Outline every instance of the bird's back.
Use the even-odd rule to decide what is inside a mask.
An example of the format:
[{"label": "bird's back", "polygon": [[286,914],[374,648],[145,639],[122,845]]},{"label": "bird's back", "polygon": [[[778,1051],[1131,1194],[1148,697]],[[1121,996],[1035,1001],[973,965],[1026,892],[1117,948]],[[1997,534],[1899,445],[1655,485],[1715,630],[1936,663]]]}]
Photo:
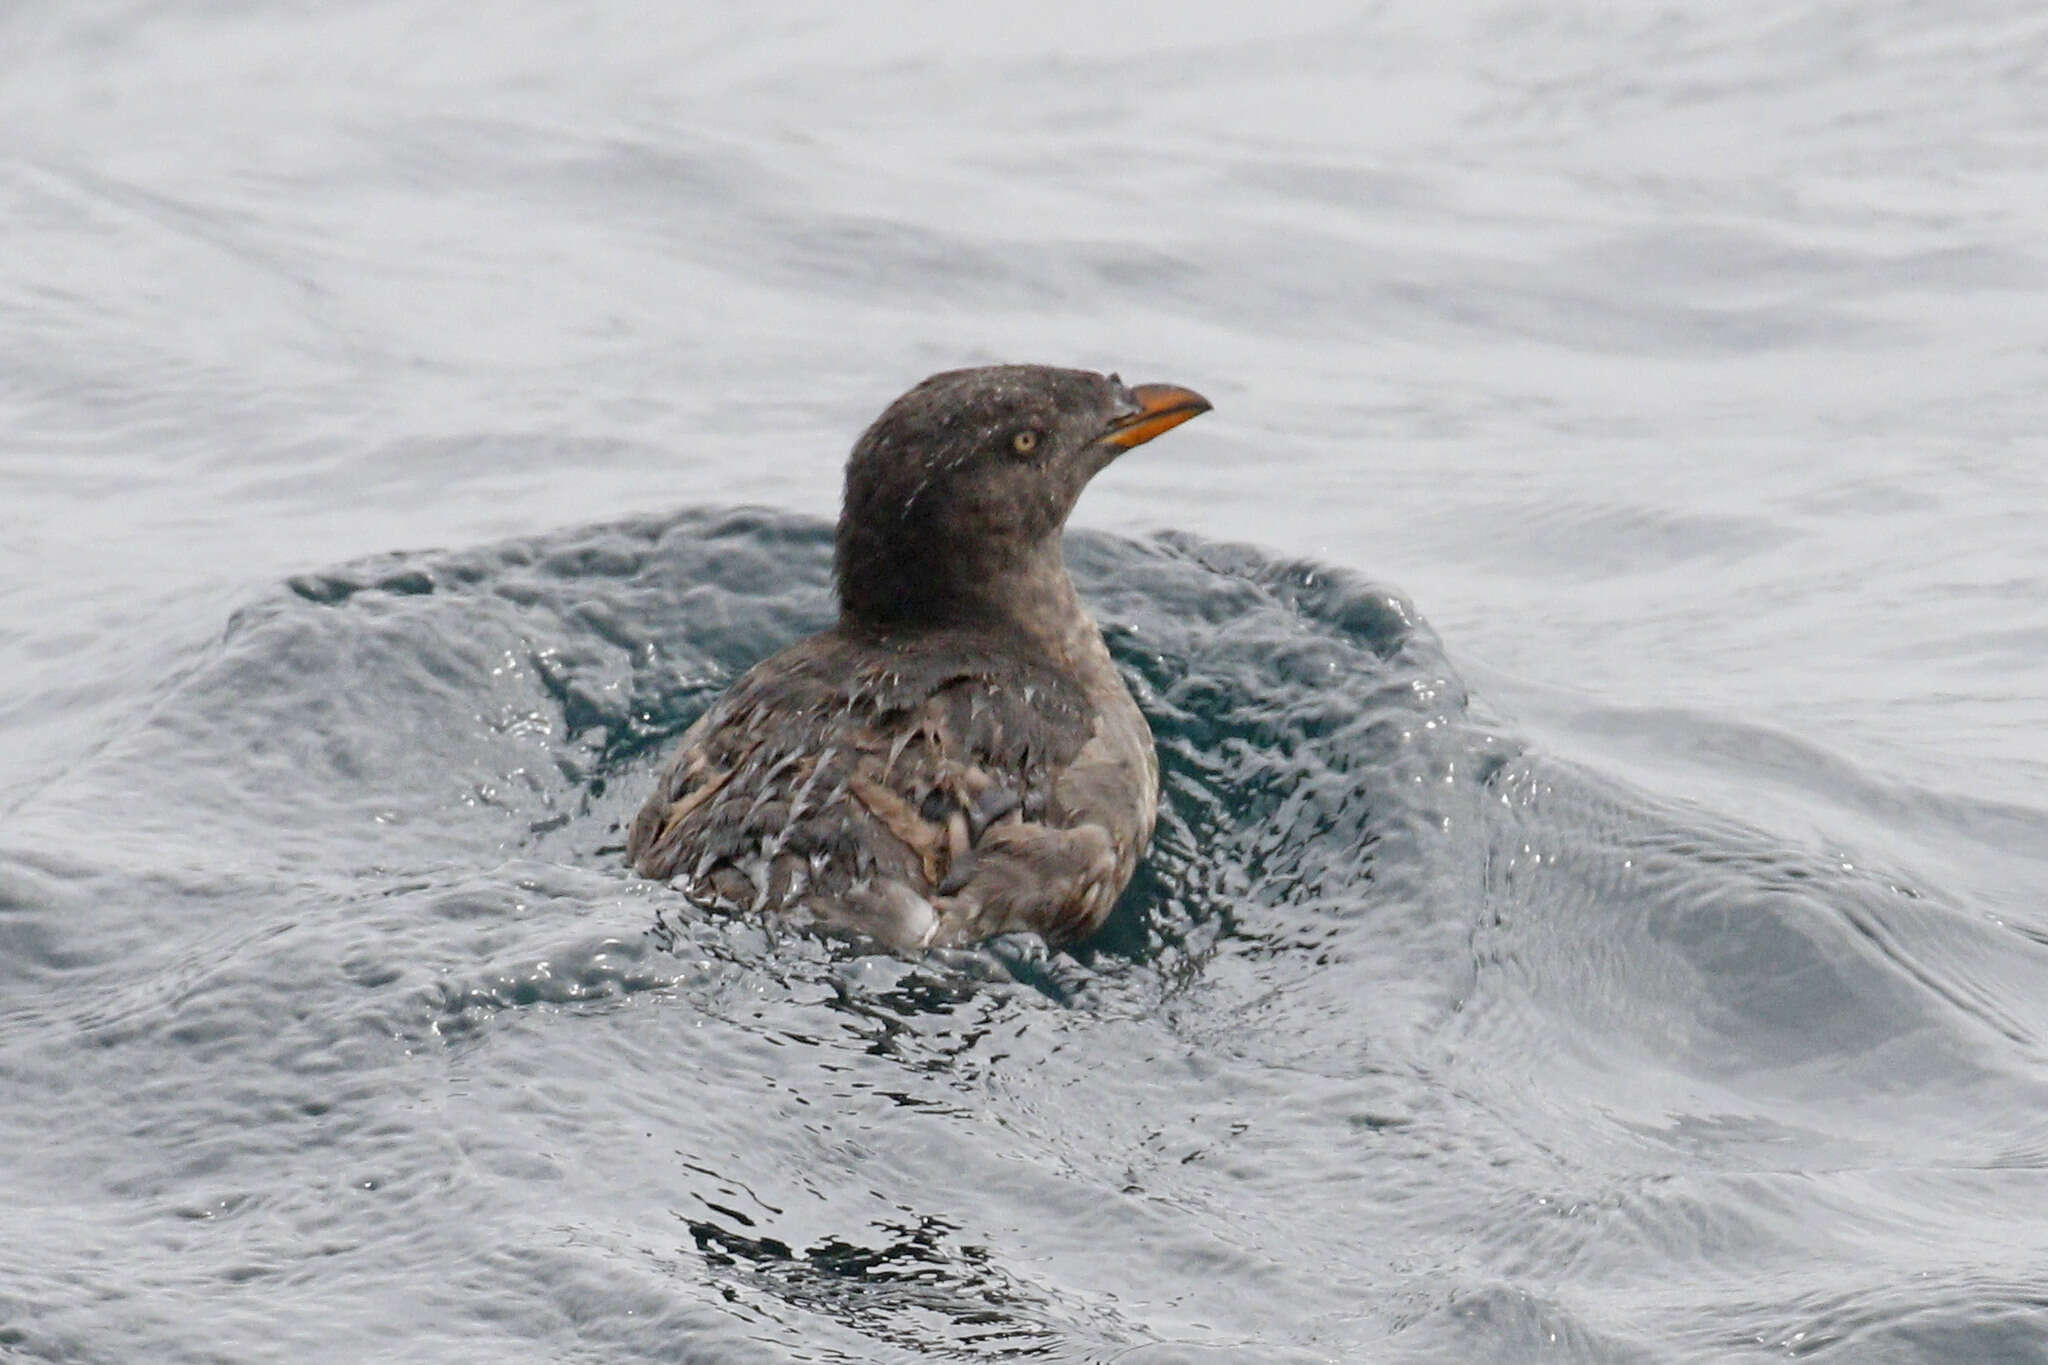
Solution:
[{"label": "bird's back", "polygon": [[641,875],[678,881],[698,896],[744,910],[793,911],[903,947],[955,942],[1026,927],[1060,941],[1098,926],[1129,876],[1153,822],[1157,780],[1148,731],[1119,680],[1092,686],[1001,638],[945,631],[885,640],[834,629],[792,646],[752,669],[693,726],[629,832],[628,855]]}]

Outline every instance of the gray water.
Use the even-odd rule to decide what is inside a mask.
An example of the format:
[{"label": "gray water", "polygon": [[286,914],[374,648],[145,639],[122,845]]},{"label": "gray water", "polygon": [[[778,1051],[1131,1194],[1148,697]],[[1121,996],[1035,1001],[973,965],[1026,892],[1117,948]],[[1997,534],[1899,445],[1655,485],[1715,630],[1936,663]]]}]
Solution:
[{"label": "gray water", "polygon": [[[2048,18],[2023,5],[1083,7],[996,10],[78,3],[0,10],[0,1360],[2048,1361],[2048,396]],[[1200,388],[1217,410],[1115,466],[1084,499],[1069,556],[1159,737],[1169,799],[1154,852],[1103,936],[1069,954],[1019,942],[918,962],[692,913],[619,867],[620,830],[670,741],[740,669],[827,618],[828,523],[850,438],[893,395],[932,369],[995,359],[1086,365]]]}]

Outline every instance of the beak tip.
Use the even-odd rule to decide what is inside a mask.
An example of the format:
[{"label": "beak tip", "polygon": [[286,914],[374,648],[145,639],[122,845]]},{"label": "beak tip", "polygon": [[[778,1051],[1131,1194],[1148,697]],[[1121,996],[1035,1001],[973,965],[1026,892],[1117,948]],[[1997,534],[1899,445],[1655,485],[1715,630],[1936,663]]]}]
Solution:
[{"label": "beak tip", "polygon": [[1112,423],[1105,437],[1109,444],[1127,450],[1151,439],[1213,408],[1206,398],[1190,389],[1168,384],[1142,384],[1128,390],[1137,404],[1137,409]]}]

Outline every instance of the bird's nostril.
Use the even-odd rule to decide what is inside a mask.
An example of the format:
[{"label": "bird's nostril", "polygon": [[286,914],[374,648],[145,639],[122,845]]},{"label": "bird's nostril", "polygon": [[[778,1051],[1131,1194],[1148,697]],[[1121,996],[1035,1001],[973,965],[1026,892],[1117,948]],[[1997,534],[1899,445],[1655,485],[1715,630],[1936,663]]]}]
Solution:
[{"label": "bird's nostril", "polygon": [[1116,373],[1111,373],[1108,378],[1113,393],[1112,420],[1133,415],[1140,411],[1142,405],[1138,399]]}]

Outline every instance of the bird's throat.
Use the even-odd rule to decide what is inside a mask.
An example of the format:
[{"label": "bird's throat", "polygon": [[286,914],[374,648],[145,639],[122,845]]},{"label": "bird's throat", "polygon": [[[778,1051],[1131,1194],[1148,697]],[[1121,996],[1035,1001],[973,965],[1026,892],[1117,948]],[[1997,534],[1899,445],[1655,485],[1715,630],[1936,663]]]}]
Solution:
[{"label": "bird's throat", "polygon": [[964,630],[1015,641],[1019,649],[1075,673],[1091,672],[1104,652],[1098,627],[1080,602],[1056,542],[1033,553],[1013,559],[966,563],[951,559],[941,572],[935,565],[843,561],[838,566],[842,626],[880,635],[916,634],[934,630]]}]

